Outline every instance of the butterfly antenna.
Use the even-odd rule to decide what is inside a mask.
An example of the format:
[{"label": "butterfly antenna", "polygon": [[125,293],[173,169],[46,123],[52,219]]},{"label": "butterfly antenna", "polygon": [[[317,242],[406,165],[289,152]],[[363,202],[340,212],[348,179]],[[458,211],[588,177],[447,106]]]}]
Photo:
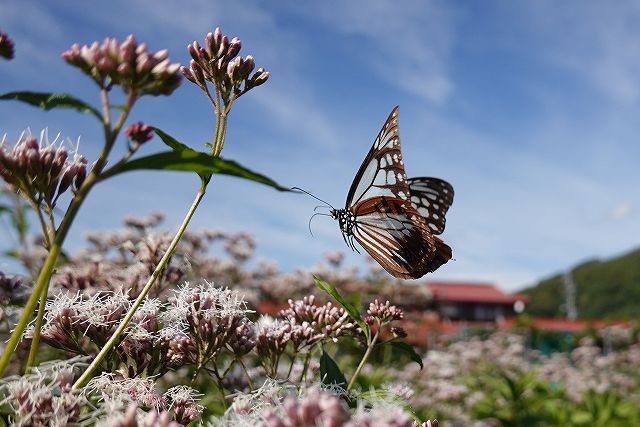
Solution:
[{"label": "butterfly antenna", "polygon": [[331,215],[324,213],[314,213],[316,214],[312,215],[309,221],[308,226],[310,233],[313,236],[311,237],[315,237],[313,234],[311,227],[311,223],[313,218],[316,216],[320,215],[321,216],[328,216],[330,217]]},{"label": "butterfly antenna", "polygon": [[331,204],[319,198],[307,191],[298,187],[293,187],[290,189],[300,191],[308,195],[325,204],[330,207],[330,208],[335,209]]}]

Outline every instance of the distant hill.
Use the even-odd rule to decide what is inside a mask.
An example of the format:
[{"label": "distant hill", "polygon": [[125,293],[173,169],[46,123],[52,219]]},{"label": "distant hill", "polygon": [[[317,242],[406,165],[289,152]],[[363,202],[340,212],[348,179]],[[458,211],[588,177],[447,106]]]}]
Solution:
[{"label": "distant hill", "polygon": [[[640,318],[640,248],[621,256],[606,260],[592,260],[579,265],[572,270],[573,281],[576,285],[576,302],[579,318],[613,318],[617,319]],[[530,302],[526,311],[533,316],[556,317],[564,317],[566,313],[564,296],[563,275],[557,275],[540,281],[536,286],[526,289],[521,292],[530,296]]]}]

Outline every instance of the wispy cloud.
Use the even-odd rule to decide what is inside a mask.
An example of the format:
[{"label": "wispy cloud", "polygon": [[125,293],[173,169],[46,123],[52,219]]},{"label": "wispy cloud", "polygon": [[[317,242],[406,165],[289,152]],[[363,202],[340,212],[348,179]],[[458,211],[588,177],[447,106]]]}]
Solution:
[{"label": "wispy cloud", "polygon": [[413,2],[397,2],[387,1],[373,2],[362,0],[346,2],[333,1],[310,4],[301,4],[294,8],[300,14],[309,18],[322,19],[328,31],[337,32],[343,35],[340,43],[353,45],[352,53],[356,56],[362,67],[373,67],[381,79],[394,86],[401,88],[408,94],[421,97],[430,103],[441,104],[447,101],[454,91],[454,84],[449,74],[449,64],[455,36],[453,24],[454,12],[450,4],[437,1]]},{"label": "wispy cloud", "polygon": [[630,202],[626,202],[626,201],[619,204],[612,209],[609,213],[608,217],[613,220],[617,221],[625,219],[631,216],[634,212],[633,206]]}]

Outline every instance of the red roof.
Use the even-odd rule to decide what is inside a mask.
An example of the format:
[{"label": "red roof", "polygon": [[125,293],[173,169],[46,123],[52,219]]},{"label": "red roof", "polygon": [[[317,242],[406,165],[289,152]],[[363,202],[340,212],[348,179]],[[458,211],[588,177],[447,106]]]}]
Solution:
[{"label": "red roof", "polygon": [[528,302],[528,297],[525,295],[513,295],[504,293],[493,284],[479,283],[443,282],[430,282],[425,285],[432,292],[434,301],[457,302],[477,302],[501,304],[511,304],[517,301]]}]

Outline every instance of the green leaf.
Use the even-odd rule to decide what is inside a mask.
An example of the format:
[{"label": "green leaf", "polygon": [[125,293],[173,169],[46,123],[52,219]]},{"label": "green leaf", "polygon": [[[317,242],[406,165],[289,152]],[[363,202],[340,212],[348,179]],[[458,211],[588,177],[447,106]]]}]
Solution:
[{"label": "green leaf", "polygon": [[212,174],[221,174],[239,177],[266,185],[270,186],[280,191],[293,191],[289,189],[281,186],[269,178],[246,168],[234,161],[213,157],[207,154],[190,150],[162,152],[133,160],[126,163],[120,167],[111,169],[103,174],[100,179],[104,179],[125,172],[137,170],[160,170],[189,171],[197,173],[202,177]]},{"label": "green leaf", "polygon": [[10,258],[17,259],[19,260],[20,259],[20,255],[18,251],[14,249],[15,250],[11,250],[3,251],[2,254],[3,255]]},{"label": "green leaf", "polygon": [[409,355],[410,359],[418,364],[422,370],[423,368],[423,362],[421,357],[416,353],[414,348],[410,345],[405,342],[401,341],[391,341],[388,345],[397,350],[399,350]]},{"label": "green leaf", "polygon": [[0,100],[16,100],[47,110],[51,110],[55,108],[67,108],[74,109],[80,112],[93,114],[98,120],[102,122],[102,116],[99,111],[90,105],[66,93],[52,93],[40,92],[21,91],[17,92],[12,92],[0,95]]},{"label": "green leaf", "polygon": [[335,384],[339,386],[346,387],[347,382],[345,377],[338,366],[336,362],[331,358],[327,352],[323,348],[322,354],[320,360],[320,374],[321,380],[323,384]]},{"label": "green leaf", "polygon": [[368,334],[368,327],[366,323],[361,319],[359,312],[354,306],[344,299],[332,285],[325,281],[319,278],[314,275],[314,281],[316,286],[328,294],[346,310],[349,314],[358,324],[365,334]]},{"label": "green leaf", "polygon": [[163,131],[159,129],[154,127],[155,132],[165,144],[173,150],[178,152],[187,151],[185,150],[196,151],[183,143],[178,141],[174,138]]}]

